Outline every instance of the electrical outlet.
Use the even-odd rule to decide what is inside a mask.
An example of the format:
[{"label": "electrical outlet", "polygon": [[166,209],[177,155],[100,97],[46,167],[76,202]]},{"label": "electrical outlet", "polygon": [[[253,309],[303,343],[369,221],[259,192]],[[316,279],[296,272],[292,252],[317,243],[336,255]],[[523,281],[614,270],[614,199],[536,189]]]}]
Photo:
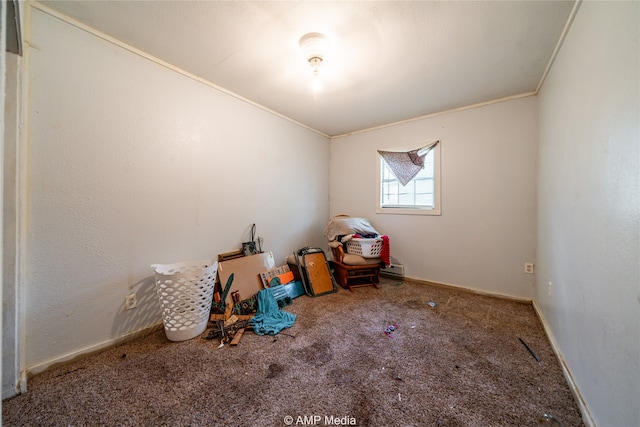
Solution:
[{"label": "electrical outlet", "polygon": [[524,266],[524,272],[528,274],[533,274],[534,272],[534,264],[532,263],[525,263]]},{"label": "electrical outlet", "polygon": [[125,308],[126,310],[130,310],[137,307],[137,300],[136,295],[135,293],[129,295],[125,297]]},{"label": "electrical outlet", "polygon": [[552,282],[548,282],[548,296],[551,297],[552,297],[552,290],[553,286]]}]

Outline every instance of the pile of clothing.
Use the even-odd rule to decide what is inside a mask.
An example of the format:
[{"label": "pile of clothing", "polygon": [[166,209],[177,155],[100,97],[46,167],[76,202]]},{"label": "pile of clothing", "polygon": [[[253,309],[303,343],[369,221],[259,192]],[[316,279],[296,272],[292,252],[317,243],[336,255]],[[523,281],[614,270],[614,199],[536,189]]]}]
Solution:
[{"label": "pile of clothing", "polygon": [[325,229],[323,234],[328,240],[330,246],[335,247],[335,245],[343,245],[348,241],[355,238],[381,238],[383,242],[382,248],[380,254],[381,262],[386,265],[390,265],[390,248],[389,237],[385,235],[381,235],[371,224],[368,219],[364,218],[352,217],[344,215],[340,215],[331,219]]}]

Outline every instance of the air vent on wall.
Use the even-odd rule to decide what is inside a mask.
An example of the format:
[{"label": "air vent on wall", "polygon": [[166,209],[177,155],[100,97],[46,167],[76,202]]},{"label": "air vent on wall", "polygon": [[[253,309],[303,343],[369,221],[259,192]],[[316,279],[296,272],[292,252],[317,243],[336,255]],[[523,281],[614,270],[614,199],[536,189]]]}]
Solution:
[{"label": "air vent on wall", "polygon": [[388,266],[380,269],[380,274],[384,276],[395,278],[404,278],[404,266],[400,264],[393,264],[393,263]]}]

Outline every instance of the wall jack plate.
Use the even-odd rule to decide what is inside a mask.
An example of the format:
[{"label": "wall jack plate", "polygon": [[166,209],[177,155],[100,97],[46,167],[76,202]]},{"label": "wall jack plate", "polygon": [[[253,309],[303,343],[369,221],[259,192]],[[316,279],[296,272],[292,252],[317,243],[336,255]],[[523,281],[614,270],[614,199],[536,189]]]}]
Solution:
[{"label": "wall jack plate", "polygon": [[525,263],[524,268],[524,272],[528,274],[533,274],[534,272],[534,264],[532,263]]},{"label": "wall jack plate", "polygon": [[125,310],[129,310],[133,309],[137,307],[137,300],[136,295],[135,293],[129,295],[125,297]]}]

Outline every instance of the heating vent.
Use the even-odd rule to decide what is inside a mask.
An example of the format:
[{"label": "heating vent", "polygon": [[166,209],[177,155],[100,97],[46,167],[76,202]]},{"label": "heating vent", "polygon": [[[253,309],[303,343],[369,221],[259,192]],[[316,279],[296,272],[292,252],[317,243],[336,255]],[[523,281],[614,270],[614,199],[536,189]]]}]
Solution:
[{"label": "heating vent", "polygon": [[399,264],[390,264],[389,266],[380,269],[380,275],[396,278],[403,278],[404,276],[404,266]]}]

